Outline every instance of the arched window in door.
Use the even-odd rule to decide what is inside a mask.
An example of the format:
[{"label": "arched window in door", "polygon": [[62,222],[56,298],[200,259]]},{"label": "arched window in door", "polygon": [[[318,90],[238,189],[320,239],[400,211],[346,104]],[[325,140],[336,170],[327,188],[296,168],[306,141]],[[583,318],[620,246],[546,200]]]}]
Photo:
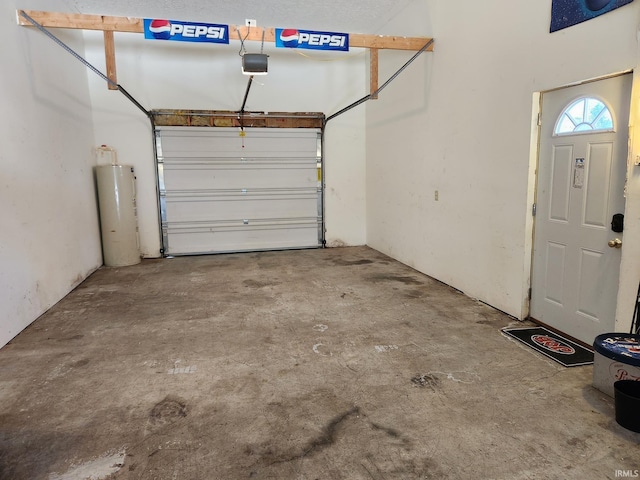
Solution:
[{"label": "arched window in door", "polygon": [[612,115],[607,106],[601,101],[592,97],[584,97],[576,100],[567,106],[557,120],[554,132],[555,136],[576,134],[583,133],[608,132],[614,131],[614,127]]}]

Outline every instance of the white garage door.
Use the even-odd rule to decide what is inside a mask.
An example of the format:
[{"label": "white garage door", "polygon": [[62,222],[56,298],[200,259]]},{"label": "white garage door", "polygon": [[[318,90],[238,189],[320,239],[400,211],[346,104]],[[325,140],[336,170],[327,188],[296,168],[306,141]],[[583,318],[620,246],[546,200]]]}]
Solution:
[{"label": "white garage door", "polygon": [[245,128],[244,138],[237,128],[161,127],[156,129],[156,141],[164,255],[173,255],[303,248],[314,248],[322,245],[321,132],[314,128]]}]

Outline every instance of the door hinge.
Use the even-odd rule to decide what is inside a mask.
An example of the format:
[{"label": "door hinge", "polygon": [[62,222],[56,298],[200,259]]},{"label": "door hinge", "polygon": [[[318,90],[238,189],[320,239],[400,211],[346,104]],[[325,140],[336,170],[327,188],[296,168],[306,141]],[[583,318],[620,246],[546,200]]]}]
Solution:
[{"label": "door hinge", "polygon": [[528,297],[530,301],[532,298],[532,288],[529,288],[528,291]]},{"label": "door hinge", "polygon": [[541,112],[539,112],[537,116],[537,126],[541,126]]},{"label": "door hinge", "polygon": [[537,211],[537,205],[535,202],[532,206],[532,216],[534,216],[535,218]]}]

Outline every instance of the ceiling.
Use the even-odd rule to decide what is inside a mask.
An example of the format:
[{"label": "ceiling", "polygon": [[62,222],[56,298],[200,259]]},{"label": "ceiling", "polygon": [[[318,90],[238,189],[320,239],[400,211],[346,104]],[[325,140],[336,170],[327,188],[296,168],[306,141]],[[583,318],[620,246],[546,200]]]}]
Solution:
[{"label": "ceiling", "polygon": [[135,0],[66,0],[68,13],[96,14],[177,20],[243,25],[248,18],[257,20],[257,26],[283,28],[293,28],[350,33],[366,33],[375,34],[413,0],[224,0]]}]

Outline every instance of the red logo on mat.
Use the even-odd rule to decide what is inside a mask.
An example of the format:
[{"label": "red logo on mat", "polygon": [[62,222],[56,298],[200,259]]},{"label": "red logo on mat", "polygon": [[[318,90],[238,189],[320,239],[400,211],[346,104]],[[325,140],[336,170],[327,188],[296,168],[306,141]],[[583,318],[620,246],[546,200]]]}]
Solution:
[{"label": "red logo on mat", "polygon": [[546,335],[532,335],[531,339],[535,343],[540,346],[552,352],[561,354],[570,355],[575,353],[575,349],[569,345],[566,344],[556,339]]}]

